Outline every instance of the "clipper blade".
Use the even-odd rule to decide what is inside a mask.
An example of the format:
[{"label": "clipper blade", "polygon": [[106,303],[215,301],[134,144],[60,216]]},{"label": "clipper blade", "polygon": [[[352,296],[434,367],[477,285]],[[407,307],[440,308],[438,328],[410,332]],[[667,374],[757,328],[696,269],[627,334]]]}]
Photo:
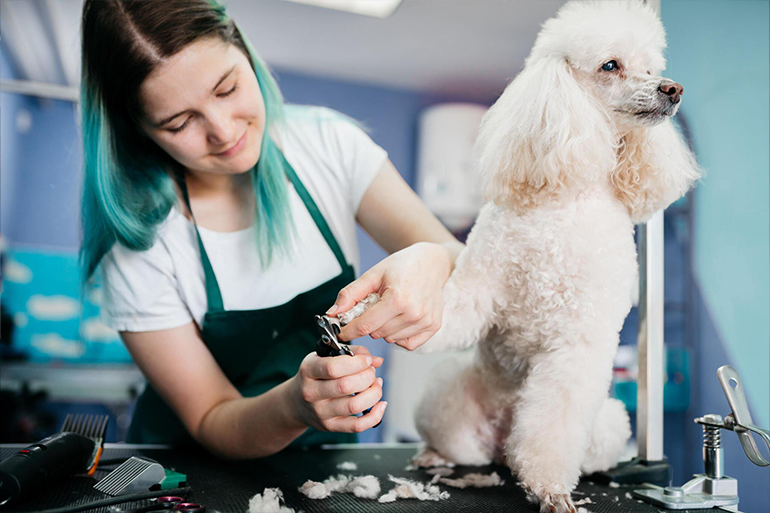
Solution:
[{"label": "clipper blade", "polygon": [[99,491],[112,496],[124,495],[130,493],[137,493],[146,492],[153,486],[160,484],[166,476],[164,468],[160,464],[142,459],[137,457],[132,457],[126,461],[97,483],[94,488]]}]

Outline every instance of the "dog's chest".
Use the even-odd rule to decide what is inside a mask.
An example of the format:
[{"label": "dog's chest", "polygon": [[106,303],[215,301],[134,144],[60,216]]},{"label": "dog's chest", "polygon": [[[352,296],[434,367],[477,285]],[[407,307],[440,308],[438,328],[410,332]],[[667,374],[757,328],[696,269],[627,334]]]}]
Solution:
[{"label": "dog's chest", "polygon": [[578,333],[589,333],[596,329],[618,333],[631,305],[631,294],[637,274],[636,251],[633,236],[633,225],[625,209],[612,198],[592,197],[582,202],[573,202],[560,208],[544,209],[519,215],[499,207],[478,220],[489,225],[483,232],[487,240],[480,242],[497,253],[500,278],[504,283],[505,296],[496,299],[498,313],[494,327],[483,344],[489,346],[487,357],[504,363],[506,373],[517,374],[527,368],[530,357],[544,351],[553,349]]}]

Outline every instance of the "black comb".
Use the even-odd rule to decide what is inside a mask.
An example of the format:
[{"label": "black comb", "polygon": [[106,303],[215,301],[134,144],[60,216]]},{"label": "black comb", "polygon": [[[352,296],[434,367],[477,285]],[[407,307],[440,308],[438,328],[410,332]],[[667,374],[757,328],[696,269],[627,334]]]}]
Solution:
[{"label": "black comb", "polygon": [[102,452],[105,435],[109,419],[109,415],[77,414],[67,414],[61,430],[62,433],[74,433],[87,438],[94,442],[94,449],[90,458],[88,468],[88,475],[93,475]]}]

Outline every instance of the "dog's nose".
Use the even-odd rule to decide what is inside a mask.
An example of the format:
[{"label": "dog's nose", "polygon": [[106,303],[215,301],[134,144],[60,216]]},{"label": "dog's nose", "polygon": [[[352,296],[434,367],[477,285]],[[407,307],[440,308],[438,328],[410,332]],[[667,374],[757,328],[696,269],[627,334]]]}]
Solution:
[{"label": "dog's nose", "polygon": [[674,82],[662,84],[659,88],[659,91],[668,96],[672,103],[676,103],[680,101],[680,97],[683,93],[683,86]]}]

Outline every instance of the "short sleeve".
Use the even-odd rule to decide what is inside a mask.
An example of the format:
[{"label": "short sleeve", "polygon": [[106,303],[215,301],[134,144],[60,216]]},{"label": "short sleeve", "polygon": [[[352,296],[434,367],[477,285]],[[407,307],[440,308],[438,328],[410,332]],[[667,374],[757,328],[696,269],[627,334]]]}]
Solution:
[{"label": "short sleeve", "polygon": [[352,211],[357,212],[361,199],[378,172],[386,161],[388,156],[387,151],[374,142],[366,132],[352,120],[332,111],[323,123],[324,138],[330,145],[347,187],[348,198]]},{"label": "short sleeve", "polygon": [[113,247],[104,257],[100,265],[102,275],[103,297],[101,312],[102,321],[117,331],[150,331],[173,328],[189,323],[194,319],[181,297],[172,259],[165,245],[156,239],[155,245],[145,251],[132,251],[117,243]]}]

